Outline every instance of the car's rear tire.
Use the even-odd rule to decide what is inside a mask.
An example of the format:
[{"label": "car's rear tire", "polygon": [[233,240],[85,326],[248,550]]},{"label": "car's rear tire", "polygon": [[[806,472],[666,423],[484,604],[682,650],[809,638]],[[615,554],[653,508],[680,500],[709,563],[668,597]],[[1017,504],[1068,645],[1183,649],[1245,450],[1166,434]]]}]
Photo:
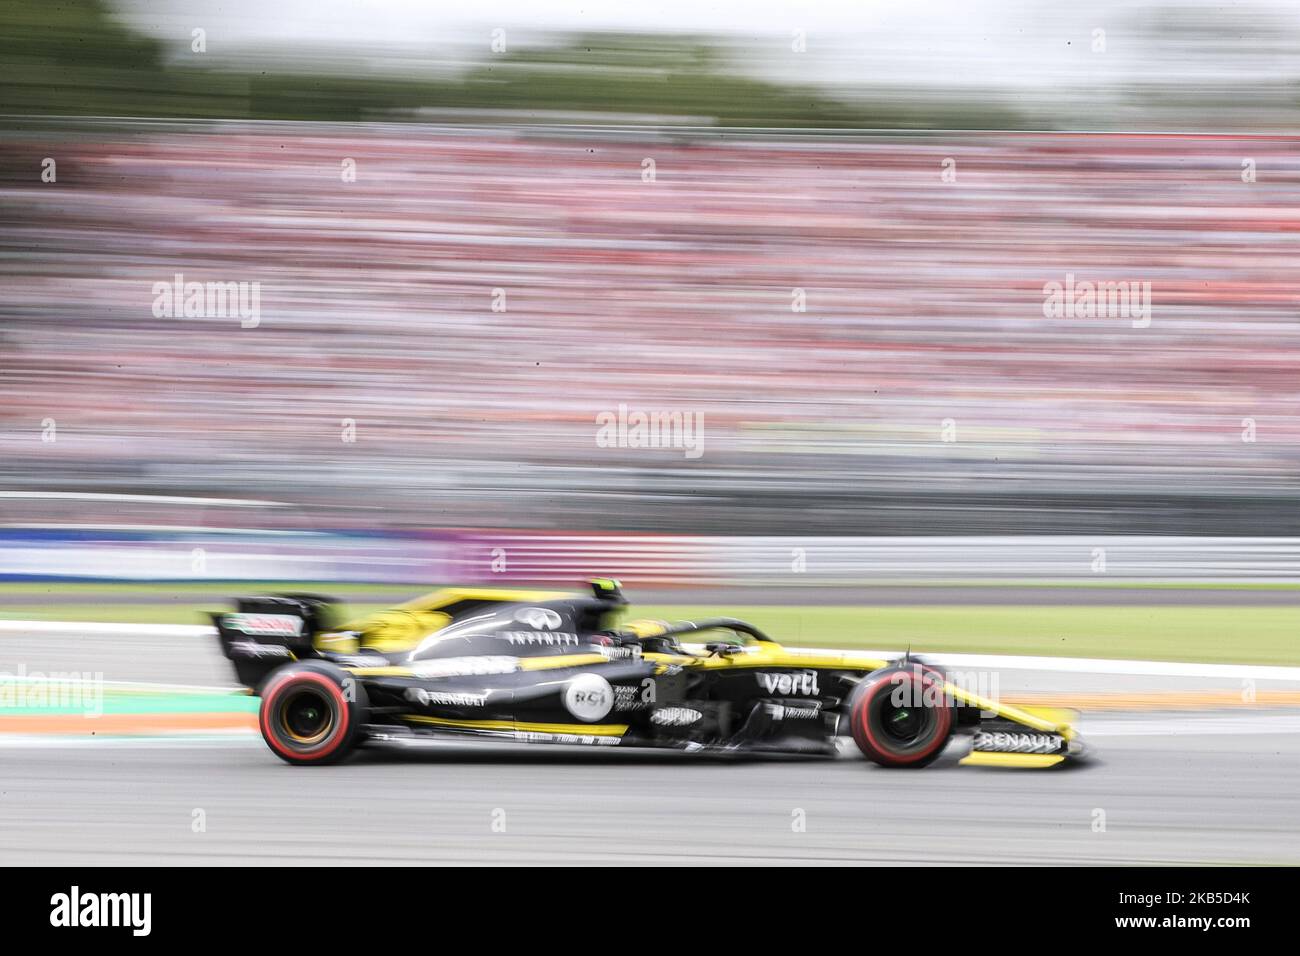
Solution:
[{"label": "car's rear tire", "polygon": [[953,704],[943,692],[943,676],[932,669],[913,664],[892,666],[868,675],[852,690],[847,702],[851,735],[865,757],[882,766],[919,768],[926,766],[938,758],[951,737],[955,721]]},{"label": "car's rear tire", "polygon": [[366,712],[365,694],[361,684],[340,668],[324,662],[304,662],[288,665],[272,673],[263,684],[259,714],[259,727],[265,741],[272,752],[288,763],[299,765],[320,765],[334,763],[346,757],[360,740]]}]

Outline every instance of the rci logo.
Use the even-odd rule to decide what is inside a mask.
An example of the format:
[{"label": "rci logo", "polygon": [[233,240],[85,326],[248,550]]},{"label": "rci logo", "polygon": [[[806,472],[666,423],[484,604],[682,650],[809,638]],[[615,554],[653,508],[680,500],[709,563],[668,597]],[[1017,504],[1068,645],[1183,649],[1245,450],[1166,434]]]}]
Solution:
[{"label": "rci logo", "polygon": [[584,722],[593,722],[604,718],[613,707],[614,697],[612,687],[605,678],[596,674],[588,673],[577,676],[567,684],[564,696],[565,707],[573,716]]}]

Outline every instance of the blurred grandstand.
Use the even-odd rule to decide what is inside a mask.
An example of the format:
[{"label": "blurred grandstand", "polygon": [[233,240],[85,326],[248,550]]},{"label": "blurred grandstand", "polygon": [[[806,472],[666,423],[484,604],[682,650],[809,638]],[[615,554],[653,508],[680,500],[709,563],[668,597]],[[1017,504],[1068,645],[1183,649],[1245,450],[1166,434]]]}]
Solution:
[{"label": "blurred grandstand", "polygon": [[[275,520],[329,526],[599,527],[651,530],[883,533],[1054,532],[1295,533],[1300,440],[1300,324],[1296,324],[1300,167],[1295,137],[1025,134],[821,136],[468,127],[138,122],[64,126],[41,122],[6,137],[3,212],[5,319],[0,338],[0,476],[6,488],[265,498],[292,503]],[[693,462],[672,451],[596,447],[594,418],[619,404],[702,413],[706,454]],[[1043,285],[1069,275],[1152,283],[1152,321],[1043,318]],[[152,287],[173,277],[261,283],[261,324],[243,329],[236,319],[154,318]],[[61,504],[4,502],[5,520],[58,520]],[[123,504],[77,505],[80,519],[124,520]],[[57,187],[35,176],[47,154],[59,156]],[[202,523],[186,505],[150,519]],[[341,181],[342,159],[356,160],[356,182]],[[1243,157],[1259,170],[1257,182],[1242,182]],[[806,312],[791,311],[794,289],[806,291]],[[493,312],[493,289],[506,289],[505,312]],[[356,442],[341,439],[344,419],[356,421]],[[45,420],[57,422],[57,441],[42,441]],[[655,182],[643,182],[643,159],[655,160]],[[956,182],[941,179],[946,158],[955,160]]]},{"label": "blurred grandstand", "polygon": [[[1297,33],[1278,11],[1226,34],[1203,3],[1186,15],[1155,4],[1115,15],[1128,37],[1095,87],[1072,87],[1077,61],[1026,97],[935,80],[927,89],[813,90],[740,70],[740,54],[693,37],[584,37],[462,68],[453,78],[325,74],[314,54],[279,72],[229,58],[207,66],[129,28],[97,0],[59,6],[16,0],[0,14],[1,91],[11,108],[0,147],[0,524],[87,523],[314,529],[512,528],[750,534],[1300,534],[1300,152],[1291,129]],[[600,446],[596,419],[622,406],[703,416],[703,453]],[[229,317],[155,317],[153,288],[179,274],[189,281],[259,283],[261,312],[254,328]],[[1044,287],[1068,278],[1151,284],[1151,319],[1044,317]],[[1136,127],[1257,128],[1257,133],[902,132],[889,126],[1033,127],[1046,117],[1105,124]]]}]

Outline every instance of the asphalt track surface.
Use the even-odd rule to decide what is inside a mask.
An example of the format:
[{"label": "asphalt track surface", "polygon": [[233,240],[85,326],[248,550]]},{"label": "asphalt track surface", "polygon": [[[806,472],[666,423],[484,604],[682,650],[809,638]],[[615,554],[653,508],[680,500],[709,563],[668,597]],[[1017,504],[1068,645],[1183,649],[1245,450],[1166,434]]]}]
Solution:
[{"label": "asphalt track surface", "polygon": [[859,759],[746,761],[534,747],[365,752],[337,767],[292,768],[275,759],[256,738],[205,741],[7,744],[0,752],[6,767],[0,797],[0,861],[6,865],[315,863],[442,864],[522,863],[564,865],[758,863],[821,864],[864,862],[887,864],[1300,863],[1300,733],[1257,732],[1261,714],[1224,723],[1208,719],[1203,733],[1189,717],[1182,733],[1158,721],[1129,721],[1135,735],[1101,735],[1105,755],[1074,771],[1029,772],[938,766],[920,771],[883,771]]},{"label": "asphalt track surface", "polygon": [[[292,768],[275,759],[255,735],[147,740],[0,737],[0,864],[421,863],[491,864],[914,863],[1086,864],[1091,863],[1300,863],[1300,713],[1239,711],[1214,714],[1088,715],[1082,726],[1096,756],[1078,769],[1034,772],[957,767],[959,743],[934,768],[892,772],[869,765],[850,750],[838,759],[741,760],[552,747],[478,746],[369,750],[339,767]],[[130,638],[16,633],[0,640],[0,670],[101,671],[106,679],[229,685],[229,669],[212,640],[145,635]],[[1115,686],[1117,677],[1008,673],[1003,690]],[[1187,683],[1146,678],[1146,684],[1173,687]]]}]

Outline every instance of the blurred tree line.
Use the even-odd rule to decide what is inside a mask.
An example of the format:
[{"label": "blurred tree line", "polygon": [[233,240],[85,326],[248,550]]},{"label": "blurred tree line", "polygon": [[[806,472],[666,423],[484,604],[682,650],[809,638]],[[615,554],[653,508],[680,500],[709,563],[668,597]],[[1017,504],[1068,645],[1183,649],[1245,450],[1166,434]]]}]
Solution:
[{"label": "blurred tree line", "polygon": [[926,103],[842,102],[816,90],[788,86],[739,75],[707,38],[602,34],[572,37],[564,46],[499,53],[455,79],[209,68],[167,61],[162,42],[135,33],[117,20],[104,0],[2,0],[0,10],[0,112],[34,115],[61,115],[350,121],[415,117],[420,109],[463,110],[469,119],[485,110],[609,113],[691,117],[725,126],[864,128],[1017,128],[1022,119],[1010,108],[959,100]]}]

